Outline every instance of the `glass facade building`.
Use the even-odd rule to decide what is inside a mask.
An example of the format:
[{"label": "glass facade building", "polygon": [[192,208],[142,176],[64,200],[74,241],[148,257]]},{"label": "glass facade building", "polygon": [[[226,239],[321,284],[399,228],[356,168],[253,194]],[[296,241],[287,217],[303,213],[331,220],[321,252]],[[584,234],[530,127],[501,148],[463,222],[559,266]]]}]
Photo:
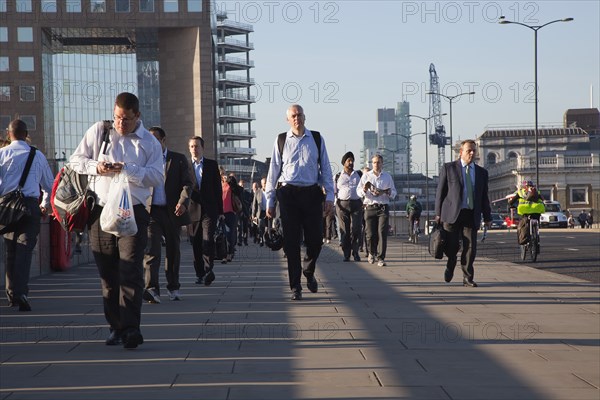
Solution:
[{"label": "glass facade building", "polygon": [[45,153],[49,160],[62,161],[70,156],[89,126],[99,120],[112,119],[115,95],[125,91],[136,94],[140,100],[141,118],[145,126],[160,125],[168,132],[170,149],[187,154],[187,138],[194,135],[204,136],[207,156],[217,158],[215,87],[215,20],[210,14],[211,0],[0,0],[0,126],[4,129],[13,118],[21,118],[27,123],[33,143]]}]

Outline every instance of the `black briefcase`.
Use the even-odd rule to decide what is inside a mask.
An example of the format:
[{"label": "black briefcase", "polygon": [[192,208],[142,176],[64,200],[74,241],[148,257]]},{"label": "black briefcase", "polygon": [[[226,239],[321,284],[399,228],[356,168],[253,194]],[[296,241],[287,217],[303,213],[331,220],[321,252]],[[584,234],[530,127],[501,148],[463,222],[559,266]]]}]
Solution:
[{"label": "black briefcase", "polygon": [[443,228],[441,224],[435,224],[432,229],[429,239],[429,246],[428,248],[430,255],[437,259],[442,259],[444,255],[444,252],[446,244],[446,238],[447,232]]}]

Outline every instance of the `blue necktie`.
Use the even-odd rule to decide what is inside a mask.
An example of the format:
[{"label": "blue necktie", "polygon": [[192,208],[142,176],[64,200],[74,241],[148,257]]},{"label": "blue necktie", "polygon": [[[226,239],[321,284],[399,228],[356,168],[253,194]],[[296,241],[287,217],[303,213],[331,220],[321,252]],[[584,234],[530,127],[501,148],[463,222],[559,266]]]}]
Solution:
[{"label": "blue necktie", "polygon": [[468,209],[473,209],[473,186],[470,171],[470,165],[469,163],[466,167],[466,175],[467,195],[467,205]]}]

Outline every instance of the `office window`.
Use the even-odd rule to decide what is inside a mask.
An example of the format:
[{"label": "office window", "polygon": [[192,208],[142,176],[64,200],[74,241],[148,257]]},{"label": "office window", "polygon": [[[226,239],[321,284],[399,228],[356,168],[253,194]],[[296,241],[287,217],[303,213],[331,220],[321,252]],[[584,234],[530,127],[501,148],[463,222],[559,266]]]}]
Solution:
[{"label": "office window", "polygon": [[32,27],[18,27],[17,30],[17,41],[20,42],[33,42],[33,31]]},{"label": "office window", "polygon": [[8,42],[8,28],[6,27],[0,27],[0,42]]},{"label": "office window", "polygon": [[57,7],[56,0],[42,0],[41,5],[41,11],[44,12],[57,12]]},{"label": "office window", "polygon": [[9,58],[5,56],[0,56],[0,72],[5,72],[9,71]]},{"label": "office window", "polygon": [[0,85],[0,101],[10,101],[10,86],[6,85]]},{"label": "office window", "polygon": [[167,13],[174,12],[178,12],[178,0],[164,0],[164,12],[169,12]]},{"label": "office window", "polygon": [[31,0],[17,0],[16,3],[16,11],[19,12],[32,12],[32,4]]},{"label": "office window", "polygon": [[11,117],[8,115],[0,115],[0,128],[3,130],[7,129],[9,124],[11,120]]},{"label": "office window", "polygon": [[154,0],[140,0],[139,7],[140,11],[143,12],[154,12],[155,10]]},{"label": "office window", "polygon": [[188,12],[201,12],[202,10],[202,0],[188,0],[187,4],[188,8]]},{"label": "office window", "polygon": [[7,0],[0,0],[0,12],[7,12]]},{"label": "office window", "polygon": [[70,13],[80,13],[82,10],[81,4],[81,0],[66,0],[66,11]]},{"label": "office window", "polygon": [[570,190],[570,204],[579,204],[581,205],[588,204],[588,192],[587,187],[571,187]]},{"label": "office window", "polygon": [[115,11],[118,12],[130,12],[130,1],[128,0],[116,0],[116,6]]},{"label": "office window", "polygon": [[21,115],[20,118],[22,121],[26,123],[28,131],[32,131],[36,130],[37,126],[36,116],[34,115]]},{"label": "office window", "polygon": [[90,4],[91,10],[91,12],[96,12],[100,13],[102,12],[106,12],[106,0],[91,0]]},{"label": "office window", "polygon": [[34,70],[34,58],[32,57],[19,57],[18,60],[19,69],[17,69],[21,72],[33,72]]},{"label": "office window", "polygon": [[21,87],[20,85],[20,100],[25,102],[26,101],[35,101],[35,86],[26,85],[22,85]]}]

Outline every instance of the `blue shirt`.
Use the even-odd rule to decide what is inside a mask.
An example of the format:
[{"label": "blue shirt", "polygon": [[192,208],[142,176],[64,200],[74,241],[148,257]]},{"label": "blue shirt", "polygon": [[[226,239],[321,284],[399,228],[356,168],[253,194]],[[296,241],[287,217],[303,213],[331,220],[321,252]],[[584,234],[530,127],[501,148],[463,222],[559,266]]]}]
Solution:
[{"label": "blue shirt", "polygon": [[[26,164],[31,148],[25,141],[19,140],[14,140],[7,146],[0,149],[0,195],[4,195],[16,189],[17,188]],[[40,150],[36,151],[34,159],[22,190],[23,196],[38,198],[40,195],[40,185],[44,194],[41,205],[46,208],[50,207],[49,195],[53,187],[54,176],[44,155]]]},{"label": "blue shirt", "polygon": [[275,201],[275,193],[278,183],[305,187],[317,184],[324,188],[326,195],[326,201],[333,201],[334,193],[333,176],[324,140],[321,135],[321,147],[320,170],[318,160],[318,149],[311,131],[305,128],[304,134],[300,136],[294,135],[290,129],[287,133],[282,155],[279,154],[279,147],[276,139],[273,149],[266,186],[267,208],[273,208]]}]

